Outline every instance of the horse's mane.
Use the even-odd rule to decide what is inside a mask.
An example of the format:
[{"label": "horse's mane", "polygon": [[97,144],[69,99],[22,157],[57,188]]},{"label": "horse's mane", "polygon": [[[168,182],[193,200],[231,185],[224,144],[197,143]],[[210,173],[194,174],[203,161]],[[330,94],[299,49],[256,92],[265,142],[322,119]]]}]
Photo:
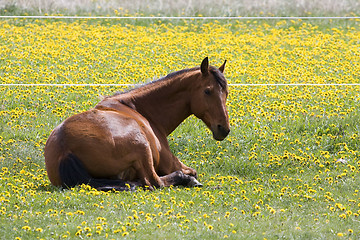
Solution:
[{"label": "horse's mane", "polygon": [[167,75],[157,80],[151,82],[141,86],[145,86],[153,84],[161,81],[166,81],[174,78],[175,77],[183,74],[186,73],[198,70],[199,69],[200,69],[199,67],[195,67],[193,68],[185,69],[177,71],[170,73]]},{"label": "horse's mane", "polygon": [[[119,91],[115,93],[111,96],[109,97],[120,95],[142,88],[156,84],[161,83],[159,82],[169,81],[175,77],[190,72],[195,71],[200,69],[200,67],[193,67],[195,68],[190,68],[177,71],[170,73],[167,75],[163,77],[153,81],[141,85],[128,90],[123,91]],[[227,83],[225,78],[224,77],[216,67],[211,66],[210,65],[209,70],[213,75],[218,84],[222,87],[220,88],[226,89]]]}]

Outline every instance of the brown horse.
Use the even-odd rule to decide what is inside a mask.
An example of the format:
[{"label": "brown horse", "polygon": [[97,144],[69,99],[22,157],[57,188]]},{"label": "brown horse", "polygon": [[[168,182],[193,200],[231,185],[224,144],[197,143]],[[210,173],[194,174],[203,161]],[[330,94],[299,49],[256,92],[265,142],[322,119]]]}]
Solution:
[{"label": "brown horse", "polygon": [[226,102],[228,94],[227,82],[223,74],[226,61],[219,69],[209,65],[208,58],[204,58],[200,67],[186,69],[172,73],[163,78],[132,90],[105,98],[93,109],[70,117],[63,122],[53,130],[46,143],[45,150],[45,159],[47,174],[52,184],[56,186],[71,187],[80,184],[87,184],[100,190],[120,190],[133,189],[137,186],[147,187],[151,189],[171,185],[202,186],[196,179],[197,174],[195,170],[183,164],[170,150],[167,137],[179,124],[192,114],[201,119],[211,130],[215,139],[221,141],[227,136],[230,130]]}]

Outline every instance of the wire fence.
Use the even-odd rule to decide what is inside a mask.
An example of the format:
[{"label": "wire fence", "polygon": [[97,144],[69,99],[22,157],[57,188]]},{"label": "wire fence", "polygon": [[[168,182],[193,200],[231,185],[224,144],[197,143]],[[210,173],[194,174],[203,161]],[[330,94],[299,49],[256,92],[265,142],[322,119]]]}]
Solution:
[{"label": "wire fence", "polygon": [[0,16],[0,18],[9,19],[68,19],[116,19],[120,20],[125,19],[140,19],[147,20],[151,19],[156,20],[290,20],[301,19],[305,20],[306,19],[310,20],[317,19],[360,19],[360,16],[341,16],[325,17],[319,16],[320,17],[311,16],[307,17],[297,16],[299,17],[293,16],[279,16],[269,17],[261,16],[255,17],[257,16],[251,17],[230,17],[212,16],[214,17],[185,16],[174,17],[170,16]]},{"label": "wire fence", "polygon": [[[0,84],[0,86],[13,87],[41,87],[41,86],[60,87],[108,87],[106,86],[113,87],[123,87],[140,86],[147,83],[129,84],[43,84],[39,83],[41,84]],[[338,83],[340,84],[334,83],[288,83],[290,84],[284,83],[274,83],[270,84],[254,83],[237,83],[232,84],[228,84],[228,86],[236,87],[247,86],[360,86],[360,83]]]}]

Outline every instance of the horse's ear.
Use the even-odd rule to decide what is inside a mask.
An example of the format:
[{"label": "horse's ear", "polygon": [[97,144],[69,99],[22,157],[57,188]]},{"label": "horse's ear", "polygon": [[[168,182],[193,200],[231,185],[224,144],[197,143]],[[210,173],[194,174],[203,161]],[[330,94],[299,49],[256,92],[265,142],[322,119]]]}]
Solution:
[{"label": "horse's ear", "polygon": [[223,64],[219,67],[219,69],[223,74],[224,71],[225,65],[227,61],[226,59]]},{"label": "horse's ear", "polygon": [[203,75],[207,75],[209,71],[209,64],[208,57],[207,57],[205,58],[204,58],[201,64],[201,71]]}]

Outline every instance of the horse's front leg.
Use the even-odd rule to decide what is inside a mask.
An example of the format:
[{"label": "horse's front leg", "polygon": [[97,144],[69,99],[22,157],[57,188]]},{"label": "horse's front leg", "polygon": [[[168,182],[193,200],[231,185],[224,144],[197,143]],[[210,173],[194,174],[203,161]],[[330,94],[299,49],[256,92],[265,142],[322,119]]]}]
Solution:
[{"label": "horse's front leg", "polygon": [[180,171],[186,175],[188,175],[197,178],[197,174],[196,170],[183,164],[171,151],[168,143],[166,137],[162,137],[164,138],[159,138],[161,145],[160,155],[160,159],[159,163],[157,167],[157,172],[161,175],[168,175],[174,172],[179,171]]},{"label": "horse's front leg", "polygon": [[172,186],[170,185],[176,186],[180,185],[190,187],[202,187],[202,185],[200,182],[199,183],[195,177],[184,174],[182,171],[177,171],[170,174],[160,177],[164,184],[164,186]]},{"label": "horse's front leg", "polygon": [[167,175],[173,172],[180,171],[181,171],[185,174],[197,178],[197,174],[196,170],[192,168],[187,166],[178,159],[170,150],[171,149],[162,148],[160,154],[160,161],[158,167],[159,171],[157,171],[163,175]]},{"label": "horse's front leg", "polygon": [[181,164],[181,171],[185,174],[191,176],[192,176],[197,179],[198,175],[197,177],[197,172],[196,170],[192,168],[187,166],[181,162],[181,161],[177,159]]}]

